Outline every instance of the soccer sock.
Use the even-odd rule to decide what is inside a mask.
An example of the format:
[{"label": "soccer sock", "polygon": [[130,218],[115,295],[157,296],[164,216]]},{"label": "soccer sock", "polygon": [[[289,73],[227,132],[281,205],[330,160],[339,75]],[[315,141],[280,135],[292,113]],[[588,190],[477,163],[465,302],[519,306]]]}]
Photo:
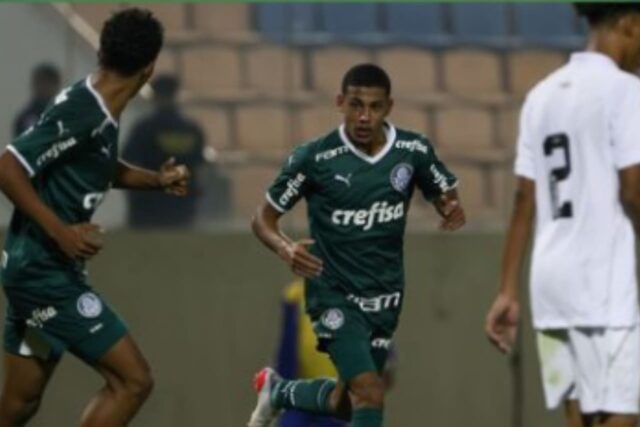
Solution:
[{"label": "soccer sock", "polygon": [[271,395],[271,402],[274,407],[280,409],[295,409],[318,414],[330,414],[329,405],[329,397],[336,385],[335,379],[317,379],[315,380],[282,380],[275,385]]},{"label": "soccer sock", "polygon": [[351,424],[352,427],[382,427],[383,423],[383,409],[367,408],[353,410],[353,414]]}]

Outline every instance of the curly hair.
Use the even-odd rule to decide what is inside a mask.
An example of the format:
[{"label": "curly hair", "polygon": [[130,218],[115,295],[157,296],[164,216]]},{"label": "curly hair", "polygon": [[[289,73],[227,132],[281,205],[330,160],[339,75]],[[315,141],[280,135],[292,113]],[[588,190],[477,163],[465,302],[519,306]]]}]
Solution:
[{"label": "curly hair", "polygon": [[584,16],[591,26],[597,26],[615,21],[618,18],[628,13],[636,13],[640,12],[640,2],[617,2],[619,3],[609,2],[596,3],[588,2],[580,2],[574,4],[574,6],[580,16]]},{"label": "curly hair", "polygon": [[164,31],[162,24],[148,10],[137,8],[128,8],[115,13],[105,22],[100,35],[100,47],[98,53],[98,61],[100,66],[106,69],[112,70],[124,76],[131,76],[156,60],[163,43]]}]

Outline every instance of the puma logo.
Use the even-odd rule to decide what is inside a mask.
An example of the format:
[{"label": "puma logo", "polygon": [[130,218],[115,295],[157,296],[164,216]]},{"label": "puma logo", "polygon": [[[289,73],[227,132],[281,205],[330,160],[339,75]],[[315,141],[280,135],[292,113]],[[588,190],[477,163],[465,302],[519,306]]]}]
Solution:
[{"label": "puma logo", "polygon": [[350,181],[352,176],[352,174],[351,173],[346,176],[346,177],[342,175],[338,174],[335,174],[334,179],[336,180],[345,183],[349,188],[351,185]]}]

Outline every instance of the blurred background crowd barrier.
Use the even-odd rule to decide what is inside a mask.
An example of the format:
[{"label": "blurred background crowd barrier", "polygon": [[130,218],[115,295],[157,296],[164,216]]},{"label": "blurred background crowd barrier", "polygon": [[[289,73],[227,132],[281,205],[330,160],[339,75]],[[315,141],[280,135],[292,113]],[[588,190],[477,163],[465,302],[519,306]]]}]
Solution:
[{"label": "blurred background crowd barrier", "polygon": [[[569,4],[147,4],[167,26],[167,43],[158,63],[156,73],[175,77],[180,85],[175,95],[182,114],[199,125],[206,149],[197,165],[197,208],[192,223],[202,229],[244,229],[266,187],[293,146],[333,130],[342,120],[334,104],[342,76],[352,64],[367,61],[378,63],[390,73],[396,103],[390,119],[394,124],[424,132],[438,148],[441,156],[461,178],[461,194],[469,215],[471,230],[502,229],[508,216],[512,190],[511,172],[519,109],[525,93],[539,79],[564,62],[569,51],[582,46],[584,29]],[[102,4],[0,5],[0,46],[12,59],[3,66],[3,85],[7,85],[0,108],[0,137],[9,142],[10,121],[27,98],[29,70],[45,61],[60,67],[65,85],[82,77],[96,63],[91,45],[109,13],[126,4]],[[126,198],[113,192],[97,218],[109,227],[130,224]],[[153,109],[153,103],[143,99],[122,119],[122,150],[127,150],[133,126]],[[410,230],[434,229],[432,210],[417,199],[410,215]],[[156,145],[166,155],[188,151],[190,142],[171,134]],[[285,222],[296,229],[305,226],[305,208],[300,206]],[[4,211],[0,223],[8,221]]]}]

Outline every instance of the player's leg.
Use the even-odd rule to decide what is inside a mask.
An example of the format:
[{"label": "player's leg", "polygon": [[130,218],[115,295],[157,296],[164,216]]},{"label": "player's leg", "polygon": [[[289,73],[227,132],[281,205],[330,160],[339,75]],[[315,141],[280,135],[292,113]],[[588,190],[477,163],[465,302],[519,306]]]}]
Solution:
[{"label": "player's leg", "polygon": [[580,408],[578,400],[573,399],[565,401],[565,416],[567,424],[567,427],[595,427],[596,423],[596,417],[593,415],[588,415],[582,414]]},{"label": "player's leg", "polygon": [[[332,378],[309,380],[285,380],[281,378],[270,368],[265,368],[256,375],[254,386],[258,394],[258,401],[248,424],[249,427],[266,427],[283,410],[295,409],[318,415],[326,415],[349,419],[351,415],[351,405],[350,398],[344,383]],[[339,337],[344,335],[343,341],[349,341],[351,335],[367,337],[369,333],[358,318],[355,322],[350,321],[351,315],[349,310],[332,308],[325,311],[321,316],[313,319],[315,331],[319,338],[319,350],[329,353],[333,358],[335,354],[328,349],[329,343],[337,341]],[[370,361],[371,369],[364,369],[374,371],[374,363]],[[340,373],[340,368],[337,362],[333,359]]]},{"label": "player's leg", "polygon": [[44,392],[49,380],[57,365],[57,361],[45,361],[32,357],[25,357],[5,352],[4,359],[4,375],[2,391],[0,398],[0,427],[16,427],[25,425],[27,421],[33,417],[38,409]]},{"label": "player's leg", "polygon": [[636,427],[638,424],[638,416],[636,415],[605,414],[603,414],[601,418],[599,426],[606,427]]},{"label": "player's leg", "polygon": [[[383,380],[380,374],[386,362],[388,351],[384,348],[372,347],[372,342],[379,343],[380,339],[371,337],[369,332],[361,334],[357,334],[333,341],[328,346],[329,352],[336,365],[341,377],[346,379],[347,386],[351,408],[351,426],[356,427],[375,427],[382,426],[385,393]],[[381,340],[387,342],[391,340]]]},{"label": "player's leg", "polygon": [[32,313],[37,312],[38,303],[35,307],[21,299],[8,293],[5,287],[9,303],[7,310],[4,328],[4,372],[2,392],[0,399],[0,427],[11,427],[24,425],[37,411],[46,387],[63,352],[63,347],[41,329],[27,326],[27,321],[17,313]]},{"label": "player's leg", "polygon": [[153,382],[148,364],[135,342],[129,334],[119,340],[94,366],[107,382],[104,386],[87,406],[83,414],[81,423],[82,427],[118,427],[127,425],[147,399],[152,389]]}]

